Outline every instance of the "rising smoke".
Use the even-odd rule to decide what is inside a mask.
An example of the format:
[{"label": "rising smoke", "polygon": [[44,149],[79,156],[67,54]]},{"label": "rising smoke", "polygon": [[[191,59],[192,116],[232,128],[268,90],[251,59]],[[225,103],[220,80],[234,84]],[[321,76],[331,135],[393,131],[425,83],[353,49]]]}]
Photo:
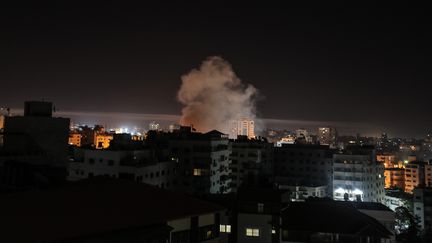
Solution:
[{"label": "rising smoke", "polygon": [[227,61],[220,57],[216,56],[212,56],[207,58],[198,69],[194,69],[181,77],[182,83],[177,95],[178,100],[184,105],[180,122],[181,125],[192,125],[197,131],[206,132],[215,129],[225,133],[229,132],[228,125],[230,121],[246,117],[255,120],[256,118],[256,107],[257,89],[252,85],[243,83],[236,75]]}]

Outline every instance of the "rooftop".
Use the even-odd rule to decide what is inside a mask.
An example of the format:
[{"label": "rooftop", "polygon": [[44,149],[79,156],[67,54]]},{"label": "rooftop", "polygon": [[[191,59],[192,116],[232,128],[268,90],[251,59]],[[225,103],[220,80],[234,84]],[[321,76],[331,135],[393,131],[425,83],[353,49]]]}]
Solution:
[{"label": "rooftop", "polygon": [[386,206],[380,203],[374,202],[364,202],[346,201],[335,201],[338,203],[342,205],[351,206],[357,209],[362,210],[370,210],[387,211],[391,212],[393,211]]},{"label": "rooftop", "polygon": [[392,233],[388,231],[385,227],[372,217],[362,213],[355,208],[332,200],[313,200],[315,201],[297,202],[293,202],[282,212],[282,228],[287,230],[298,231],[334,233],[362,236],[371,236],[384,238],[388,238]]}]

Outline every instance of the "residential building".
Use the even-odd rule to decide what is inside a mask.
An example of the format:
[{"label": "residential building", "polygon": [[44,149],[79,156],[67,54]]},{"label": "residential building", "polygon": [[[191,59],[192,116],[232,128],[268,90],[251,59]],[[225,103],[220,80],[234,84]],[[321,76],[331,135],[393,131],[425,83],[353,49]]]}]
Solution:
[{"label": "residential building", "polygon": [[72,145],[77,147],[81,147],[81,141],[82,137],[81,133],[74,131],[69,133],[69,145]]},{"label": "residential building", "polygon": [[321,145],[295,144],[291,145],[287,144],[280,147],[274,147],[274,183],[277,185],[300,186],[328,186],[327,193],[331,194],[333,188],[332,187],[333,178],[332,173],[332,152],[329,148],[329,146]]},{"label": "residential building", "polygon": [[413,198],[412,194],[404,192],[404,190],[399,188],[395,189],[386,189],[386,193],[384,202],[383,204],[390,208],[393,212],[394,211],[399,207],[404,207],[412,211],[412,206]]},{"label": "residential building", "polygon": [[426,184],[431,182],[432,178],[431,174],[432,166],[430,162],[418,161],[410,161],[409,163],[405,165],[405,191],[411,193],[414,189],[415,187],[420,186],[426,185]]},{"label": "residential building", "polygon": [[384,166],[382,163],[376,162],[376,156],[373,146],[350,146],[344,151],[333,155],[333,198],[336,200],[357,201],[374,202],[383,202],[385,194],[384,186]]},{"label": "residential building", "polygon": [[428,231],[432,230],[432,188],[430,187],[429,187],[420,186],[413,189],[413,212],[416,217],[418,217],[421,229],[427,231]]},{"label": "residential building", "polygon": [[318,131],[317,135],[319,144],[324,145],[328,145],[331,147],[335,147],[337,138],[337,133],[335,128],[331,127],[320,127],[319,129],[318,127]]},{"label": "residential building", "polygon": [[397,162],[394,154],[377,154],[376,159],[379,162],[384,163],[385,167],[386,168],[390,168],[395,166],[393,165]]},{"label": "residential building", "polygon": [[248,243],[252,242],[267,243],[276,243],[280,242],[280,215],[282,210],[289,202],[289,193],[285,190],[280,190],[268,188],[242,188],[235,194],[213,195],[212,201],[224,206],[227,209],[226,214],[221,214],[220,220],[221,224],[220,238],[222,243]]},{"label": "residential building", "polygon": [[149,124],[149,130],[153,131],[157,131],[160,130],[160,125],[154,121],[150,123]]},{"label": "residential building", "polygon": [[310,136],[308,131],[305,129],[301,128],[296,130],[296,143],[306,143],[310,144],[314,141],[312,141],[312,137]]},{"label": "residential building", "polygon": [[246,136],[251,139],[255,137],[254,125],[254,121],[251,119],[245,117],[237,120],[230,121],[229,130],[229,138],[235,139],[236,137],[240,135],[242,136]]},{"label": "residential building", "polygon": [[384,172],[385,182],[385,188],[398,188],[405,189],[405,170],[404,168],[392,167],[394,168],[390,167],[389,168],[385,168]]},{"label": "residential building", "polygon": [[152,150],[143,148],[139,150],[109,150],[87,149],[76,149],[73,161],[69,163],[69,171],[68,180],[73,181],[100,176],[115,178],[125,179],[157,186],[161,188],[172,189],[176,189],[174,183],[177,177],[177,162],[167,158],[156,158]]},{"label": "residential building", "polygon": [[234,140],[230,140],[229,145],[229,149],[231,152],[230,157],[231,163],[230,165],[232,182],[231,185],[233,193],[236,191],[242,186],[264,184],[268,184],[268,179],[271,178],[273,170],[272,166],[273,164],[273,144],[266,142],[268,140],[256,138],[250,139],[246,136],[239,136]]},{"label": "residential building", "polygon": [[281,211],[284,206],[289,200],[289,195],[286,191],[280,190],[269,189],[251,188],[240,191],[237,200],[238,200],[237,225],[236,229],[237,239],[237,243],[274,243],[279,242],[280,226],[280,217]]},{"label": "residential building", "polygon": [[94,136],[94,143],[93,143],[95,148],[98,149],[107,149],[110,145],[110,143],[113,139],[113,134],[107,133],[95,133]]},{"label": "residential building", "polygon": [[24,116],[3,116],[0,120],[0,185],[10,189],[35,186],[39,184],[53,183],[65,180],[68,155],[69,119],[57,117],[52,117],[52,103],[39,101],[29,101],[25,103]]},{"label": "residential building", "polygon": [[178,172],[179,180],[175,181],[180,191],[197,194],[220,193],[229,193],[231,190],[231,171],[230,167],[231,161],[229,157],[231,152],[228,147],[229,140],[227,135],[214,130],[207,133],[201,133],[193,131],[191,127],[179,127],[181,128],[170,133],[150,131],[147,135],[146,144],[158,148],[167,148],[172,159],[178,162]]},{"label": "residential building", "polygon": [[95,135],[98,133],[102,133],[100,134],[106,133],[106,131],[104,127],[100,125],[96,125],[92,127],[86,126],[80,126],[79,128],[79,132],[80,132],[82,136],[81,141],[81,145],[84,146],[94,146],[95,144]]}]

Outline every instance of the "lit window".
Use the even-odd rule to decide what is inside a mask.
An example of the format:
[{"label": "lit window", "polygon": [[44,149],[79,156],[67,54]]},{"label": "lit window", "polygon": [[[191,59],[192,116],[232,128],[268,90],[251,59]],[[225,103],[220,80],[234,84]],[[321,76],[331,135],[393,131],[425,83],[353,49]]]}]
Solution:
[{"label": "lit window", "polygon": [[193,175],[196,176],[201,176],[202,174],[202,169],[194,169],[193,171]]},{"label": "lit window", "polygon": [[231,233],[231,225],[226,225],[226,231],[227,233]]},{"label": "lit window", "polygon": [[231,233],[231,225],[220,225],[220,232],[227,233]]},{"label": "lit window", "polygon": [[246,236],[257,237],[259,237],[259,229],[255,228],[246,228]]},{"label": "lit window", "polygon": [[274,229],[272,229],[272,234],[276,234],[276,230]]}]

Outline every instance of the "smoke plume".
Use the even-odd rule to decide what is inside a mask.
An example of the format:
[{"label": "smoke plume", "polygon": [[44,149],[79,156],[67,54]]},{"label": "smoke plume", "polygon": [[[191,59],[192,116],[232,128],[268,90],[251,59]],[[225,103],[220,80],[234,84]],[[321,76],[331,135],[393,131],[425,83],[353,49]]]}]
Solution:
[{"label": "smoke plume", "polygon": [[255,112],[256,110],[255,103],[257,95],[257,89],[252,85],[243,83],[236,75],[227,61],[220,57],[216,56],[206,58],[198,69],[194,69],[181,77],[182,83],[177,95],[178,101],[184,105],[180,122],[181,125],[192,125],[197,131],[206,132],[215,129],[228,134],[228,125],[230,121],[246,117],[255,120],[256,116]]}]

